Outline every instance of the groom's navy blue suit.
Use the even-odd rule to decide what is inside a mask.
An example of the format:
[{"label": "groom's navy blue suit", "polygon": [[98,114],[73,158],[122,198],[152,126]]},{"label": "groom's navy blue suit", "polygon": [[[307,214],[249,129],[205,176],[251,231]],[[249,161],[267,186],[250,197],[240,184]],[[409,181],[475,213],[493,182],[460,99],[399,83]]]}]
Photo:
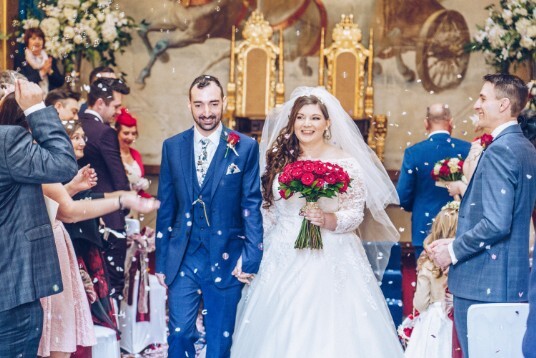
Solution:
[{"label": "groom's navy blue suit", "polygon": [[[225,156],[227,144],[223,134],[212,160],[202,186],[198,184],[194,155],[194,130],[192,128],[164,141],[158,195],[161,205],[158,212],[156,250],[157,259],[156,272],[165,274],[168,287],[170,316],[169,357],[195,356],[194,344],[197,338],[195,323],[201,299],[203,298],[207,346],[207,358],[226,357],[230,355],[231,340],[235,322],[236,307],[241,295],[242,285],[231,273],[242,256],[242,272],[257,273],[262,256],[262,218],[260,212],[261,203],[258,144],[255,140],[240,134],[240,140],[236,147],[237,156],[230,148]],[[230,133],[229,129],[223,127],[223,133]]]}]

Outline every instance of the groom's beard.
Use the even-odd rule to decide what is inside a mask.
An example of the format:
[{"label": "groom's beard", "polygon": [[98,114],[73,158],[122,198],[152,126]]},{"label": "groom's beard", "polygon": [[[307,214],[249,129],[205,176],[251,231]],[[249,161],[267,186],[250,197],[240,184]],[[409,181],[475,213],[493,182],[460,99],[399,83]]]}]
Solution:
[{"label": "groom's beard", "polygon": [[201,128],[205,131],[209,132],[216,128],[219,124],[223,115],[223,110],[219,115],[213,114],[209,116],[200,115],[200,116],[196,118],[197,117],[193,116],[194,120],[198,125]]}]

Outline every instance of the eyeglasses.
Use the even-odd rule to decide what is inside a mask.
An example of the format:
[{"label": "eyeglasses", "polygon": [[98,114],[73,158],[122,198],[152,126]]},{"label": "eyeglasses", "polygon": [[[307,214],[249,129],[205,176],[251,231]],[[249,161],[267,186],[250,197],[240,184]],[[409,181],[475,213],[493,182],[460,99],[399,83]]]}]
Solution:
[{"label": "eyeglasses", "polygon": [[78,141],[83,140],[81,141],[87,142],[88,140],[87,136],[84,136],[76,135],[70,138],[72,139],[70,140],[74,141]]}]

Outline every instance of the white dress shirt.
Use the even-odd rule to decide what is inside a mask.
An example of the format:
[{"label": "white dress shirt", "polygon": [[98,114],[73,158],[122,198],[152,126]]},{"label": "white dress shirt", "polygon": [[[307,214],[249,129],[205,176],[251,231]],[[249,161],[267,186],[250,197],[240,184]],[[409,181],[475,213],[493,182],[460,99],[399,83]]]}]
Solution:
[{"label": "white dress shirt", "polygon": [[437,130],[435,131],[434,131],[428,134],[428,136],[429,138],[434,135],[439,134],[446,134],[450,135],[450,132],[446,130]]},{"label": "white dress shirt", "polygon": [[34,105],[28,108],[24,111],[24,114],[26,117],[35,112],[42,109],[46,108],[46,107],[43,101],[39,103]]},{"label": "white dress shirt", "polygon": [[[221,122],[216,130],[212,134],[207,137],[203,136],[198,130],[196,126],[194,126],[194,153],[195,163],[198,159],[200,157],[202,148],[201,139],[207,138],[210,141],[207,147],[208,161],[208,167],[210,164],[218,147],[223,129]],[[198,176],[199,181],[201,173],[197,172]]]}]

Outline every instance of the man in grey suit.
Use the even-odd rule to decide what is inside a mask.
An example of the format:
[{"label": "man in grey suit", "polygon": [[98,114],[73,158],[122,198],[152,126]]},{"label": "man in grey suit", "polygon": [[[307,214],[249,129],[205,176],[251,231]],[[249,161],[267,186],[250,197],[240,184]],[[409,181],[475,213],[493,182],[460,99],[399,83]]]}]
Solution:
[{"label": "man in grey suit", "polygon": [[467,311],[472,304],[508,302],[526,302],[528,293],[529,266],[528,253],[530,220],[536,197],[536,149],[524,136],[517,122],[517,117],[527,102],[528,90],[523,81],[515,76],[504,74],[485,75],[482,89],[474,107],[479,117],[478,126],[492,130],[493,141],[482,154],[476,169],[461,203],[456,238],[438,240],[430,245],[429,251],[438,265],[445,268],[450,265],[448,285],[454,296],[454,315],[456,327],[464,356],[468,357]]},{"label": "man in grey suit", "polygon": [[2,286],[0,293],[0,357],[36,357],[42,330],[43,315],[39,299],[63,291],[60,269],[51,224],[48,216],[42,191],[41,184],[70,181],[78,169],[71,142],[60,121],[54,107],[45,108],[42,91],[38,85],[22,80],[17,80],[15,87],[15,97],[20,108],[24,113],[31,132],[18,125],[9,125],[12,121],[5,117],[7,112],[0,113],[0,282]]}]

